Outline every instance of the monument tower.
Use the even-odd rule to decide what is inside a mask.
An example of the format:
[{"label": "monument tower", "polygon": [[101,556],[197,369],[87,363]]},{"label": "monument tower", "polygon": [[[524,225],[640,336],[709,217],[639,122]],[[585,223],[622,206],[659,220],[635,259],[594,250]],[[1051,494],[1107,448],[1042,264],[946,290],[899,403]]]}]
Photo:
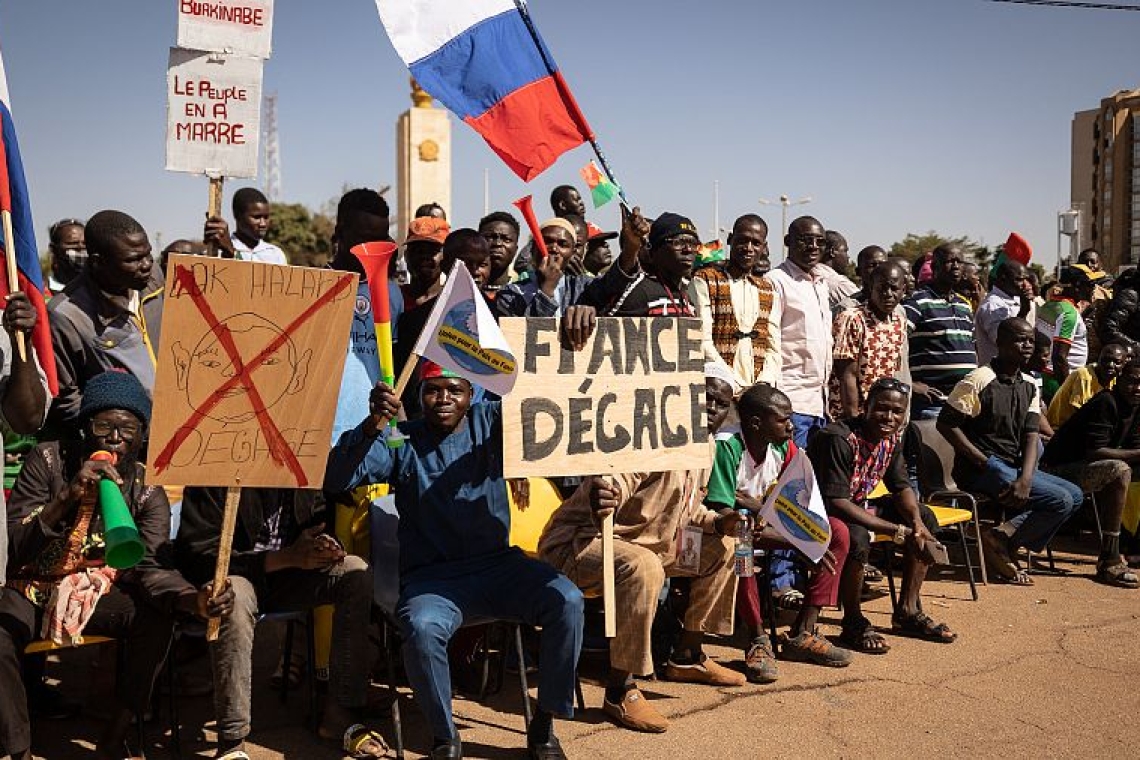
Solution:
[{"label": "monument tower", "polygon": [[413,78],[411,82],[412,108],[400,115],[397,124],[397,188],[398,220],[397,241],[403,243],[409,223],[416,208],[427,203],[439,203],[451,219],[453,213],[451,202],[451,133],[449,116],[446,110],[433,107],[431,96],[421,88]]}]

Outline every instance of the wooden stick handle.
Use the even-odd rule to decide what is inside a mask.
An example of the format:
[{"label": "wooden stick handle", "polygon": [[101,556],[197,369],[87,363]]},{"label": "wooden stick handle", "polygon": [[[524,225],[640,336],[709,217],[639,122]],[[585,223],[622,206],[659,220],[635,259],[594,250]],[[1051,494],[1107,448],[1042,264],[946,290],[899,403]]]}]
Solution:
[{"label": "wooden stick handle", "polygon": [[[5,250],[6,274],[9,294],[20,291],[12,218],[11,211],[5,210],[0,213],[0,220],[3,230],[3,242]],[[27,361],[27,352],[24,333],[18,331],[15,336],[17,348],[21,361]]]},{"label": "wooden stick handle", "polygon": [[[222,212],[223,187],[224,177],[209,177],[209,188],[207,218],[220,217]],[[215,243],[210,243],[209,256],[219,256],[219,246]]]},{"label": "wooden stick handle", "polygon": [[396,383],[394,391],[397,398],[401,398],[418,365],[420,357],[416,354],[412,352],[409,356]]},{"label": "wooden stick handle", "polygon": [[[214,578],[214,598],[222,593],[227,579],[241,492],[241,486],[232,486],[227,489]],[[208,622],[206,641],[214,641],[218,638],[220,627],[220,618],[211,617]]]},{"label": "wooden stick handle", "polygon": [[602,563],[603,585],[604,631],[606,638],[614,638],[616,634],[615,570],[614,563],[614,510],[609,510],[603,515],[602,526]]}]

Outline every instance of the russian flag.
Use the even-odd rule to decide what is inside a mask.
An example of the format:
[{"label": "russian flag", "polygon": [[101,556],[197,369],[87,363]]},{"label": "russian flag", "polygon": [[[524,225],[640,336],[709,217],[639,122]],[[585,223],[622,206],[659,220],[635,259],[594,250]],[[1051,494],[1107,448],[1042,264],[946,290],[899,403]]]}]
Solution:
[{"label": "russian flag", "polygon": [[[7,238],[7,227],[11,228],[20,289],[26,293],[37,313],[37,322],[31,334],[32,347],[46,376],[52,395],[58,395],[58,384],[48,316],[43,291],[43,282],[28,193],[14,124],[9,106],[8,90],[2,60],[0,56],[0,215],[5,233],[0,240],[0,245],[4,245]],[[10,293],[7,276],[0,276],[0,300]]]},{"label": "russian flag", "polygon": [[552,165],[561,154],[594,137],[545,45],[519,3],[512,0],[376,0],[378,11],[394,47],[421,87],[473,128],[518,176],[527,182]]}]

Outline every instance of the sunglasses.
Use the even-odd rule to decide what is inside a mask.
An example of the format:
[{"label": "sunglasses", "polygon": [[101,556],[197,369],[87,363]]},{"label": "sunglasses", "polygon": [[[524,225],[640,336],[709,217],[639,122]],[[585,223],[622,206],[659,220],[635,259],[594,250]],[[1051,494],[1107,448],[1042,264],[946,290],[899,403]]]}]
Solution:
[{"label": "sunglasses", "polygon": [[870,395],[876,391],[896,391],[904,395],[909,395],[911,391],[911,386],[895,378],[884,377],[877,380],[872,384],[867,395]]}]

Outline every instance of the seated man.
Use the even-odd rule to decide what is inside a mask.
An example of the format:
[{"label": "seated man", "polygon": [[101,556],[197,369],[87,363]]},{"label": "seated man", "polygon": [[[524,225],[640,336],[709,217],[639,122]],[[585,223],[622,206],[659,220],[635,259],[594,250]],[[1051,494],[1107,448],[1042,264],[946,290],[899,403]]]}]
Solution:
[{"label": "seated man", "polygon": [[[747,390],[736,403],[742,430],[728,437],[718,437],[714,464],[704,501],[712,510],[746,509],[755,514],[759,512],[769,489],[777,480],[796,448],[792,441],[791,402],[783,392],[759,383]],[[817,631],[816,622],[823,606],[836,606],[838,590],[837,568],[842,566],[847,556],[848,534],[846,524],[831,516],[831,545],[819,568],[811,573],[805,600],[782,647],[782,654],[786,659],[836,667],[848,666],[852,659],[851,653],[830,643]],[[738,601],[750,639],[745,659],[747,678],[756,683],[774,683],[778,674],[772,644],[762,625],[757,585],[754,576],[740,579]],[[755,533],[758,544],[788,549],[793,548],[773,527],[766,525]]]},{"label": "seated man", "polygon": [[[890,647],[861,611],[863,577],[873,533],[889,535],[904,554],[904,567],[898,605],[892,617],[892,633],[943,643],[953,642],[957,637],[946,624],[937,623],[922,611],[920,600],[921,586],[933,561],[931,554],[938,522],[929,508],[919,503],[908,479],[903,457],[900,429],[907,414],[910,388],[893,377],[877,380],[867,392],[864,415],[831,423],[809,443],[808,450],[828,513],[848,524],[850,547],[839,584],[839,595],[844,613],[840,640],[843,645],[867,654],[884,654]],[[868,501],[871,493],[881,481],[890,494],[887,498]]]},{"label": "seated man", "polygon": [[[7,518],[11,541],[8,586],[0,590],[0,755],[31,759],[29,719],[18,661],[28,643],[43,637],[68,646],[87,633],[119,638],[126,651],[126,672],[116,685],[116,700],[95,751],[100,759],[132,756],[123,744],[133,719],[142,716],[150,704],[152,688],[170,646],[175,611],[202,617],[228,615],[234,598],[228,588],[214,601],[212,582],[196,589],[176,571],[160,567],[157,557],[170,532],[170,508],[163,488],[144,485],[145,467],[138,461],[150,416],[151,402],[137,378],[124,372],[106,372],[88,381],[78,415],[82,438],[39,444],[29,455],[12,491]],[[115,570],[104,564],[103,513],[96,507],[98,482],[105,478],[118,484],[146,550],[141,562],[128,570]],[[110,452],[116,463],[90,459],[95,451]]]},{"label": "seated man", "polygon": [[[741,518],[733,510],[720,514],[700,504],[700,494],[709,479],[707,469],[689,471],[623,474],[610,479],[589,478],[554,513],[539,542],[539,556],[564,572],[586,592],[602,592],[602,538],[596,511],[615,509],[614,563],[615,567],[616,637],[610,641],[610,671],[602,709],[620,725],[634,730],[658,733],[668,730],[668,721],[648,703],[634,681],[635,676],[652,674],[651,629],[657,604],[666,576],[691,576],[690,596],[680,640],[664,670],[665,679],[721,686],[743,686],[745,677],[714,662],[701,651],[705,633],[732,634],[735,585],[732,536]],[[678,558],[678,535],[690,526],[701,535],[700,549],[691,548],[698,560],[695,569],[682,571]],[[685,542],[695,542],[696,535],[689,535]]]},{"label": "seated man", "polygon": [[400,448],[390,449],[381,433],[401,406],[391,387],[379,383],[370,400],[371,414],[358,427],[343,434],[330,454],[325,490],[339,493],[366,483],[390,483],[395,491],[399,525],[401,595],[395,610],[403,632],[405,668],[417,700],[434,734],[433,758],[462,758],[461,744],[452,716],[447,644],[465,620],[484,618],[510,619],[542,628],[538,708],[528,730],[528,749],[532,758],[564,758],[552,728],[552,716],[572,717],[576,667],[582,639],[583,595],[571,581],[546,564],[529,558],[508,544],[510,513],[503,471],[501,403],[496,401],[472,404],[472,384],[425,361],[421,386],[422,418],[399,424],[407,439]]},{"label": "seated man", "polygon": [[[1100,583],[1128,588],[1140,588],[1140,581],[1121,557],[1119,542],[1122,517],[1129,486],[1133,478],[1133,469],[1140,461],[1140,363],[1132,359],[1121,372],[1112,390],[1102,390],[1077,410],[1057,431],[1046,447],[1042,460],[1042,468],[1066,480],[1079,485],[1082,491],[1094,494],[1096,507],[1100,514],[1102,541],[1096,576]],[[1102,350],[1102,355],[1117,344],[1110,344]]]},{"label": "seated man", "polygon": [[1018,514],[982,535],[987,565],[999,578],[1018,585],[1032,585],[1032,580],[1015,560],[1017,548],[1024,547],[1031,551],[1042,551],[1060,527],[1079,507],[1083,499],[1081,489],[1068,481],[1038,470],[1040,401],[1036,385],[1021,373],[1034,351],[1034,329],[1027,321],[1014,317],[1000,323],[997,334],[998,353],[989,365],[973,370],[955,386],[937,422],[938,430],[956,450],[953,477],[959,487],[994,499]]},{"label": "seated man", "polygon": [[1084,366],[1070,373],[1050,402],[1047,411],[1046,418],[1054,430],[1062,425],[1089,400],[1102,390],[1111,389],[1122,368],[1129,361],[1130,353],[1127,347],[1118,343],[1109,343],[1102,348],[1095,364]]},{"label": "seated man", "polygon": [[[325,604],[334,604],[329,695],[319,733],[354,757],[384,757],[387,748],[381,737],[365,727],[359,718],[367,699],[369,664],[368,630],[373,584],[366,561],[349,554],[325,531],[325,510],[319,491],[246,487],[242,492],[230,566],[235,610],[221,625],[218,639],[211,644],[219,757],[240,758],[251,727],[252,651],[257,614],[301,611]],[[216,564],[220,526],[223,520],[225,491],[219,488],[187,488],[183,497],[180,528],[175,544],[177,563],[187,577],[195,581],[212,578]]]}]

